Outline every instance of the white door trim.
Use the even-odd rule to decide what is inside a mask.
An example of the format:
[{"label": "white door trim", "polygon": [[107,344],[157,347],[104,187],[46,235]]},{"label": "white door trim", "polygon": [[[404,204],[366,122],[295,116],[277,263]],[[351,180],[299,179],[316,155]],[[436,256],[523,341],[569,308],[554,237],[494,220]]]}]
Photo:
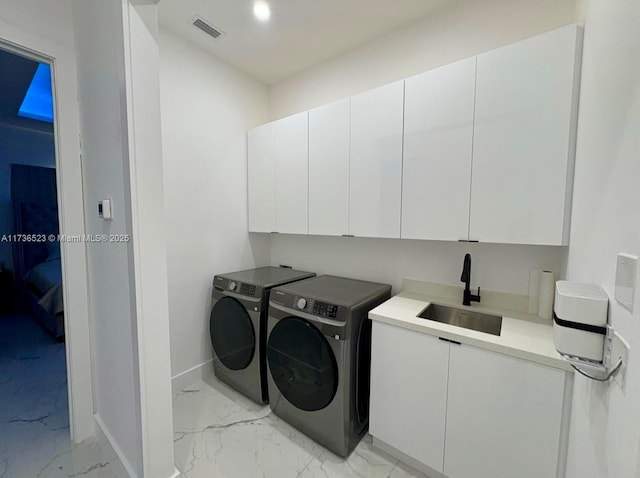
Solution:
[{"label": "white door trim", "polygon": [[[66,235],[85,234],[80,143],[80,131],[77,98],[77,83],[75,55],[73,50],[10,24],[0,21],[0,47],[37,60],[50,63],[52,67],[54,106],[54,135],[56,159],[58,200],[60,223],[60,233]],[[63,283],[63,296],[65,307],[65,326],[70,428],[71,438],[76,444],[94,435],[92,367],[89,295],[88,290],[86,248],[83,242],[62,242],[61,248]]]}]

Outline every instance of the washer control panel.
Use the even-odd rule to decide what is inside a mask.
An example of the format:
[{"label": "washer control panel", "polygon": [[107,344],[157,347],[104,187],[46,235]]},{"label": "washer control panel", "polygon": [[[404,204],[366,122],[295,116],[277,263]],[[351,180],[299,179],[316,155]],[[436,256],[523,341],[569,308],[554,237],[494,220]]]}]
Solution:
[{"label": "washer control panel", "polygon": [[220,276],[214,276],[213,286],[220,291],[230,291],[242,295],[252,297],[260,297],[262,292],[261,288],[256,285],[230,280]]}]

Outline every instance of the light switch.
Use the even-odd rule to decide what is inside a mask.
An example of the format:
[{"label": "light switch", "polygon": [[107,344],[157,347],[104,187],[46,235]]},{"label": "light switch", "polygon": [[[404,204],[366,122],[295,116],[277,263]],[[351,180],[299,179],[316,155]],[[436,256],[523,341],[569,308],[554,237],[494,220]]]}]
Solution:
[{"label": "light switch", "polygon": [[100,218],[107,220],[113,220],[112,209],[112,204],[110,198],[106,198],[98,203],[98,213]]},{"label": "light switch", "polygon": [[629,254],[619,253],[617,257],[617,261],[615,287],[615,300],[632,312],[633,310],[634,293],[635,289],[638,257]]}]

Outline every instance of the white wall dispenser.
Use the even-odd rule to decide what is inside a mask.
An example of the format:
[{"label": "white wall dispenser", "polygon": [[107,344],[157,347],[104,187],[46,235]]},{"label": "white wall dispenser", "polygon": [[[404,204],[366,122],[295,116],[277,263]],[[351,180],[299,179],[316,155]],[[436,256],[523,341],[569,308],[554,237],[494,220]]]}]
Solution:
[{"label": "white wall dispenser", "polygon": [[611,367],[612,359],[611,355],[614,332],[612,326],[607,323],[608,296],[602,287],[594,284],[588,284],[570,281],[557,281],[555,289],[554,324],[554,345],[564,360],[570,363],[575,370],[591,379],[601,381],[608,381],[618,370],[622,364],[622,357]]}]

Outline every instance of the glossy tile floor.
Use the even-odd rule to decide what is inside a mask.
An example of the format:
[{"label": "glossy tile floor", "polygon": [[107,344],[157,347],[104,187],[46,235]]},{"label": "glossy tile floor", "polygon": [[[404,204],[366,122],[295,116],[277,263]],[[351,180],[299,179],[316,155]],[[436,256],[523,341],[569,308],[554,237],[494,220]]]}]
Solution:
[{"label": "glossy tile floor", "polygon": [[100,447],[92,439],[75,446],[69,438],[69,427],[65,351],[64,344],[58,343],[27,315],[0,316],[0,478],[62,478],[67,477],[114,478],[108,463],[103,458]]},{"label": "glossy tile floor", "polygon": [[331,478],[425,478],[425,476],[405,466],[393,458],[372,448],[370,435],[365,437],[346,461],[322,447],[271,413],[268,406],[259,406],[212,377],[197,383],[174,396],[174,436],[176,465],[185,478],[292,478],[296,477]]}]

